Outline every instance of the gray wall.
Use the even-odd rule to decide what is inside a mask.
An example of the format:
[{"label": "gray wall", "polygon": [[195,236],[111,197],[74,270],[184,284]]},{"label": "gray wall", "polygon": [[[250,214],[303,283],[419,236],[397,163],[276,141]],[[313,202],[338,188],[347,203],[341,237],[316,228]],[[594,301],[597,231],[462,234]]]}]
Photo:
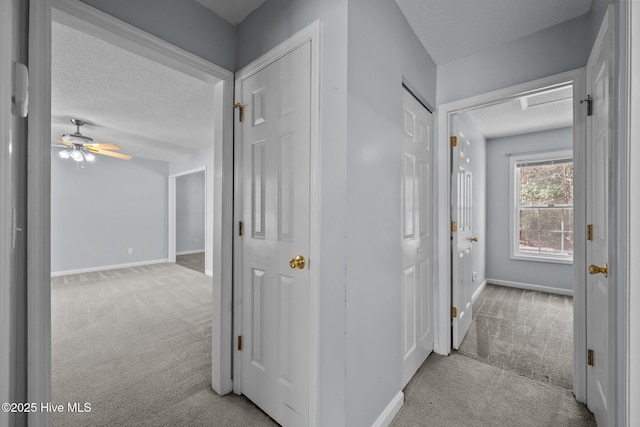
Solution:
[{"label": "gray wall", "polygon": [[205,172],[197,172],[190,174],[181,176],[176,179],[176,252],[195,251],[199,250],[204,251],[205,247]]},{"label": "gray wall", "polygon": [[320,253],[322,269],[319,273],[320,289],[320,344],[318,385],[319,389],[319,425],[336,426],[345,426],[345,276],[347,256],[345,242],[347,233],[345,220],[346,208],[347,95],[347,0],[268,0],[237,27],[238,47],[237,56],[239,66],[244,66],[319,18],[321,27],[320,115],[321,197],[320,225],[322,238]]},{"label": "gray wall", "polygon": [[322,269],[320,273],[321,335],[319,425],[370,425],[400,390],[400,293],[400,195],[400,125],[401,85],[404,78],[420,96],[435,106],[436,84],[436,66],[416,38],[395,3],[383,0],[363,1],[347,0],[269,0],[238,27],[238,65],[245,65],[316,19],[321,19],[321,197]]},{"label": "gray wall", "polygon": [[436,88],[436,66],[411,29],[395,2],[386,0],[348,0],[348,113],[347,176],[347,315],[346,322],[347,344],[347,374],[346,426],[370,426],[401,389],[400,381],[401,347],[400,281],[401,269],[401,212],[400,185],[401,167],[401,102],[403,77],[419,96],[435,106]]},{"label": "gray wall", "polygon": [[472,271],[477,273],[476,279],[472,282],[473,288],[473,292],[477,291],[480,286],[487,277],[486,272],[486,259],[487,237],[486,227],[487,203],[487,186],[486,182],[487,168],[486,158],[487,142],[484,136],[479,130],[472,116],[467,111],[459,114],[463,132],[472,142],[472,160],[471,164],[473,173],[472,178],[473,193],[472,204],[473,208],[472,229],[473,236],[478,237],[478,242],[472,244]]},{"label": "gray wall", "polygon": [[[51,271],[56,272],[166,259],[167,255],[167,182],[168,165],[164,162],[136,159],[125,161],[98,155],[95,162],[77,171],[75,161],[61,159],[58,155],[59,149],[53,149],[51,167]],[[128,255],[128,248],[134,248],[134,255]]]},{"label": "gray wall", "polygon": [[508,43],[438,66],[438,102],[443,103],[476,95],[545,77],[585,66],[591,47],[589,34],[591,22],[589,14],[583,16]]},{"label": "gray wall", "polygon": [[572,280],[573,269],[572,265],[515,260],[510,259],[509,244],[509,158],[505,155],[560,148],[572,149],[573,142],[572,138],[573,132],[571,127],[562,129],[488,140],[486,158],[487,174],[487,274],[489,283],[493,279],[524,283],[568,290],[573,289]]},{"label": "gray wall", "polygon": [[236,36],[235,27],[224,20],[210,10],[193,0],[82,0],[83,2],[194,54],[199,56],[231,71],[235,70],[236,64],[235,54]]}]

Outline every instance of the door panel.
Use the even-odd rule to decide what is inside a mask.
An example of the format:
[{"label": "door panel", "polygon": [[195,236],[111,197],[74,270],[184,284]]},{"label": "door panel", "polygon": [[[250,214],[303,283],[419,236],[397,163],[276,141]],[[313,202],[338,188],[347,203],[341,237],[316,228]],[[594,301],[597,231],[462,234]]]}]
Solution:
[{"label": "door panel", "polygon": [[242,122],[240,150],[242,177],[242,219],[248,232],[240,238],[241,252],[240,276],[242,299],[242,317],[241,324],[244,347],[241,351],[241,389],[244,394],[283,426],[308,424],[309,348],[309,265],[290,267],[290,260],[299,255],[309,257],[310,126],[311,54],[310,43],[306,43],[242,81],[239,95],[247,118]]},{"label": "door panel", "polygon": [[401,375],[402,387],[404,387],[433,350],[433,285],[430,266],[432,261],[433,245],[431,227],[432,193],[431,167],[433,156],[432,144],[433,116],[407,90],[403,88],[402,129],[401,181],[401,211],[402,221],[401,240],[402,249],[401,294],[401,316],[402,321],[401,348],[402,354]]},{"label": "door panel", "polygon": [[456,308],[456,315],[452,320],[453,348],[458,350],[472,322],[472,266],[471,259],[472,249],[471,245],[472,229],[472,172],[471,165],[472,143],[462,132],[459,116],[453,115],[451,125],[451,135],[456,137],[457,145],[452,148],[452,170],[451,221],[456,224],[455,231],[452,227],[452,306]]},{"label": "door panel", "polygon": [[[586,200],[587,206],[586,219],[588,224],[592,224],[592,240],[587,241],[587,263],[597,266],[611,265],[608,252],[609,241],[608,236],[610,200],[609,193],[609,162],[611,158],[611,149],[610,145],[613,113],[613,103],[610,98],[612,86],[612,58],[613,44],[610,13],[607,13],[603,27],[600,32],[587,66],[587,88],[592,98],[592,115],[587,117],[587,167],[586,174],[588,178]],[[587,366],[587,405],[594,414],[599,427],[609,425],[611,389],[609,381],[610,349],[609,339],[610,323],[610,300],[608,275],[598,273],[587,275],[586,292],[587,316],[587,347],[593,354],[592,366]]]}]

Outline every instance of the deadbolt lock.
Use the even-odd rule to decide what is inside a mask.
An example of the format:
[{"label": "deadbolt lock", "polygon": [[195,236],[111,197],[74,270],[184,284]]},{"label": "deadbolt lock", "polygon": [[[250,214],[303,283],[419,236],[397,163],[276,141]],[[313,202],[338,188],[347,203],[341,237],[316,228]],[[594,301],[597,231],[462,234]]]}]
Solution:
[{"label": "deadbolt lock", "polygon": [[478,242],[478,237],[471,237],[469,240],[472,242]]},{"label": "deadbolt lock", "polygon": [[297,268],[300,269],[304,269],[306,262],[304,256],[300,255],[290,259],[289,266],[293,269]]}]

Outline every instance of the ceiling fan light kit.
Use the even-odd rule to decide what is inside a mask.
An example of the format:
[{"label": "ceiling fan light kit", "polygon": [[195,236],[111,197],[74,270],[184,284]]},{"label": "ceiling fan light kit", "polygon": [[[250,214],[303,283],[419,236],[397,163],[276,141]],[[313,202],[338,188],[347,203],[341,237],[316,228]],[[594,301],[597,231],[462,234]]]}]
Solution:
[{"label": "ceiling fan light kit", "polygon": [[84,125],[84,121],[77,119],[71,119],[71,122],[75,125],[77,129],[75,133],[62,135],[60,143],[64,144],[57,147],[67,148],[59,153],[60,157],[64,159],[71,159],[79,163],[84,161],[93,162],[96,158],[95,153],[126,160],[131,159],[131,156],[121,153],[117,153],[109,150],[120,150],[119,146],[115,144],[104,144],[94,143],[92,138],[85,136],[80,133],[80,127]]}]

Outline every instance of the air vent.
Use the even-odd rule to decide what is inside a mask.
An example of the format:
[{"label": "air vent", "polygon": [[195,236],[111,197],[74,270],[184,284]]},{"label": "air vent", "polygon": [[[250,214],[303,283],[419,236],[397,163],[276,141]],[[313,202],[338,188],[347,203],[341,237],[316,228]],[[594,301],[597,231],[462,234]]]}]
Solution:
[{"label": "air vent", "polygon": [[572,98],[572,89],[571,85],[566,87],[556,88],[521,97],[520,100],[521,109],[523,110],[537,106],[567,100]]}]

